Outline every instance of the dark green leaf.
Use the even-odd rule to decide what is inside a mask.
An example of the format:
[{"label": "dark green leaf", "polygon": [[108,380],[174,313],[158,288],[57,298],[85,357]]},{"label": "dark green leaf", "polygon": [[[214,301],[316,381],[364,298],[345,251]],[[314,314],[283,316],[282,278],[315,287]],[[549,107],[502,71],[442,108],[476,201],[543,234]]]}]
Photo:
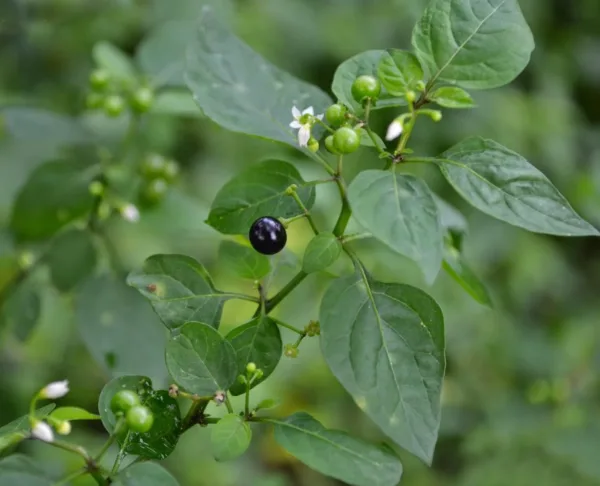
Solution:
[{"label": "dark green leaf", "polygon": [[220,125],[231,130],[282,142],[298,147],[297,133],[288,126],[292,119],[291,110],[293,106],[303,109],[312,106],[317,114],[322,113],[331,102],[330,97],[318,88],[296,78],[272,65],[226,29],[211,7],[205,6],[193,40],[188,48],[186,80],[204,114]]},{"label": "dark green leaf", "polygon": [[96,250],[90,233],[84,230],[72,229],[57,236],[53,241],[47,257],[47,262],[50,268],[51,276],[53,283],[57,289],[63,292],[68,292],[92,273],[96,264]]},{"label": "dark green leaf", "polygon": [[153,255],[146,260],[141,271],[133,272],[128,276],[127,283],[136,289],[151,302],[153,308],[168,329],[175,330],[187,322],[196,320],[218,328],[220,322],[224,301],[235,297],[235,295],[224,293],[215,289],[206,269],[194,259],[183,255]]},{"label": "dark green leaf", "polygon": [[600,234],[595,228],[581,218],[571,207],[567,201],[544,175],[520,155],[491,140],[474,137],[461,142],[444,153],[439,158],[440,168],[444,176],[463,198],[480,210],[492,216],[516,226],[535,232],[565,236],[596,236]]},{"label": "dark green leaf", "polygon": [[464,260],[459,250],[455,248],[450,244],[446,244],[444,255],[443,267],[449,275],[461,285],[462,288],[478,302],[487,306],[492,307],[492,301],[485,286],[473,272]]},{"label": "dark green leaf", "polygon": [[307,413],[301,412],[282,420],[269,419],[274,425],[275,440],[291,454],[307,465],[323,474],[336,478],[345,483],[357,486],[396,486],[400,480],[402,473],[402,466],[399,459],[392,453],[382,448],[350,436],[344,432],[327,429]]},{"label": "dark green leaf", "polygon": [[68,406],[70,407],[60,407],[56,409],[49,416],[58,420],[66,420],[70,421],[77,420],[98,420],[101,418],[99,415],[91,413],[84,409],[77,407]]},{"label": "dark green leaf", "polygon": [[391,95],[398,96],[404,96],[408,90],[417,90],[417,83],[423,80],[424,75],[419,61],[415,55],[409,52],[395,49],[391,49],[382,55],[378,68],[378,77],[382,84]]},{"label": "dark green leaf", "polygon": [[34,329],[40,318],[42,303],[38,290],[34,283],[29,279],[20,283],[10,294],[0,309],[0,327],[11,329],[15,336],[21,341],[25,341]]},{"label": "dark green leaf", "polygon": [[303,260],[303,271],[307,273],[311,273],[324,270],[336,261],[341,254],[342,248],[340,241],[331,233],[320,233],[313,238],[306,247]]},{"label": "dark green leaf", "polygon": [[298,185],[297,194],[309,210],[314,203],[315,197],[314,186],[303,187],[304,182],[296,168],[292,165],[286,162],[278,160],[267,160],[254,165],[241,172],[222,187],[213,202],[208,218],[207,223],[220,232],[226,234],[247,234],[252,223],[261,216],[268,216],[279,218],[289,218],[302,214],[302,210],[293,198],[285,193],[286,189],[293,184]]},{"label": "dark green leaf", "polygon": [[230,413],[224,416],[211,430],[211,443],[213,455],[216,461],[222,462],[235,459],[243,454],[248,448],[251,441],[252,433],[249,425],[243,418],[238,415]]},{"label": "dark green leaf", "polygon": [[448,108],[471,108],[475,106],[474,102],[469,93],[458,87],[445,86],[437,89],[428,95],[427,98],[441,106]]},{"label": "dark green leaf", "polygon": [[158,464],[151,462],[134,464],[124,469],[115,476],[112,482],[112,486],[178,486],[178,482],[168,471]]},{"label": "dark green leaf", "polygon": [[192,96],[189,91],[177,90],[170,90],[166,91],[161,91],[157,96],[151,108],[151,113],[155,114],[188,117],[200,118],[203,116],[202,112],[194,101]]},{"label": "dark green leaf", "polygon": [[[0,452],[9,447],[18,443],[26,438],[30,430],[29,416],[25,415],[1,427],[0,428]],[[55,408],[55,404],[49,404],[36,410],[35,415],[38,419],[43,419]]]},{"label": "dark green leaf", "polygon": [[94,45],[92,53],[94,60],[99,67],[104,69],[109,72],[112,77],[119,81],[134,84],[137,78],[136,70],[129,56],[116,46],[107,41],[100,41]]},{"label": "dark green leaf", "polygon": [[431,85],[437,80],[457,84],[469,89],[487,89],[501,86],[510,82],[527,66],[534,46],[533,37],[516,0],[431,0],[420,21],[413,31],[412,43],[418,57],[429,76]]},{"label": "dark green leaf", "polygon": [[[267,316],[260,316],[232,330],[226,337],[233,347],[237,357],[237,375],[246,374],[246,365],[251,362],[255,363],[257,367],[263,371],[262,379],[256,379],[253,383],[253,387],[265,380],[274,370],[279,362],[282,352],[282,342],[280,332],[276,323]],[[236,381],[231,387],[230,392],[234,395],[244,394],[246,386]]]},{"label": "dark green leaf", "polygon": [[35,170],[17,196],[12,213],[11,226],[17,237],[24,240],[38,240],[52,236],[55,232],[68,223],[84,216],[92,210],[93,198],[88,189],[90,183],[99,173],[100,167],[94,163],[89,163],[83,160],[65,160],[46,163]]},{"label": "dark green leaf", "polygon": [[439,220],[438,211],[431,192],[423,180],[410,175],[398,174],[394,171],[367,170],[360,173],[348,188],[348,197],[356,220],[376,238],[393,250],[414,260],[418,263],[428,281],[432,283],[441,267],[443,235]]},{"label": "dark green leaf", "polygon": [[203,396],[209,396],[220,390],[225,391],[233,384],[238,375],[235,351],[229,341],[225,340],[213,327],[199,322],[189,322],[180,328],[180,333],[169,341],[166,348],[166,362],[169,372],[177,384],[190,392]]},{"label": "dark green leaf", "polygon": [[54,480],[49,479],[39,466],[30,458],[20,454],[16,454],[5,458],[0,461],[0,486],[53,486]]},{"label": "dark green leaf", "polygon": [[335,280],[326,292],[321,304],[320,318],[322,351],[330,369],[354,399],[358,406],[394,441],[429,464],[432,459],[440,422],[440,395],[445,366],[444,347],[444,325],[441,311],[433,299],[419,289],[406,285],[388,284],[372,281],[359,266],[355,275]]},{"label": "dark green leaf", "polygon": [[259,280],[266,276],[270,271],[270,265],[268,257],[247,246],[242,245],[229,241],[223,241],[220,246],[218,255],[219,261],[222,266],[227,268],[234,274],[246,279]]}]

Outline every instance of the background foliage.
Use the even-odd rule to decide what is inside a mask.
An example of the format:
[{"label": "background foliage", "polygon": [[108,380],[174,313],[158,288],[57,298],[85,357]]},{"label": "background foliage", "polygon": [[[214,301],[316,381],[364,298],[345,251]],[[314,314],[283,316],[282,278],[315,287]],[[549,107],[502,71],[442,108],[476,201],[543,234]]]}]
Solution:
[{"label": "background foliage", "polygon": [[[595,453],[600,438],[598,373],[600,366],[597,289],[600,282],[600,250],[596,239],[562,239],[528,233],[484,216],[466,206],[432,169],[417,167],[433,189],[468,214],[471,231],[465,241],[466,257],[488,286],[495,307],[492,311],[475,303],[443,273],[430,291],[445,313],[448,368],[443,390],[442,428],[431,471],[408,454],[403,455],[405,485],[527,485],[535,481],[549,486],[600,484],[600,468]],[[68,376],[73,391],[63,403],[95,410],[99,392],[112,371],[151,376],[156,385],[168,385],[162,355],[164,331],[147,303],[125,283],[100,274],[110,256],[127,269],[140,268],[145,258],[154,253],[181,252],[207,264],[218,288],[233,291],[248,290],[230,273],[219,234],[204,223],[217,189],[250,164],[273,156],[295,161],[305,179],[320,176],[316,167],[289,148],[225,131],[191,111],[183,120],[160,112],[148,118],[139,146],[178,159],[185,174],[161,206],[144,211],[138,225],[112,218],[107,232],[116,255],[101,252],[91,280],[69,289],[71,262],[52,261],[29,276],[17,298],[1,311],[0,332],[0,425],[20,416],[40,384]],[[9,226],[13,199],[33,170],[63,146],[98,136],[109,146],[118,142],[127,125],[122,121],[87,112],[83,108],[94,45],[106,39],[129,53],[146,72],[153,72],[155,59],[147,56],[150,40],[158,45],[187,42],[186,20],[195,16],[195,0],[106,0],[5,0],[0,6],[0,117],[3,129],[0,144],[0,224]],[[530,0],[521,4],[537,42],[532,62],[515,83],[499,90],[473,93],[478,110],[444,113],[449,120],[439,125],[422,123],[412,141],[424,153],[435,155],[472,133],[492,138],[522,154],[549,177],[585,219],[600,227],[600,32],[600,5],[594,0],[574,2]],[[426,4],[425,0],[242,0],[230,3],[214,1],[241,37],[274,64],[327,90],[337,64],[366,49],[409,46],[411,29]],[[184,436],[164,465],[185,485],[327,485],[336,483],[309,470],[276,447],[271,434],[253,434],[254,448],[237,462],[217,463],[211,456],[209,431],[196,427]],[[378,441],[377,431],[328,372],[315,339],[304,341],[298,359],[284,359],[268,381],[254,391],[255,398],[278,396],[282,416],[303,408],[329,427]],[[317,315],[319,298],[328,281],[321,276],[310,276],[275,313],[300,328]],[[428,288],[414,265],[386,258],[386,248],[366,242],[363,253],[375,278],[384,281],[399,273],[418,287]],[[301,255],[312,233],[304,222],[291,226],[288,251],[280,258],[276,278],[283,282],[293,273],[294,255]],[[29,442],[21,446],[58,475],[71,466],[71,457]],[[0,289],[14,275],[13,257],[21,252],[4,229],[0,233]],[[316,220],[333,226],[335,189],[317,187]],[[224,305],[223,331],[243,322],[253,306],[232,300]],[[76,437],[92,447],[102,444],[101,426],[75,425]],[[348,174],[375,163],[370,157],[347,157]],[[23,231],[43,233],[46,222],[32,215]],[[393,116],[392,111],[372,116],[380,134]],[[73,259],[88,245],[75,236],[69,242]],[[179,85],[176,68],[164,84]],[[284,333],[284,343],[295,339]]]}]

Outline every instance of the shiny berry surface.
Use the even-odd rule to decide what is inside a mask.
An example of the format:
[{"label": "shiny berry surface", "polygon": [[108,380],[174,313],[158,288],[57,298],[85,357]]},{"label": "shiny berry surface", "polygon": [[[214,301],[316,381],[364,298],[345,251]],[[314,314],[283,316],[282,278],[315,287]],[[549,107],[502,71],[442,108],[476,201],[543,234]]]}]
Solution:
[{"label": "shiny berry surface", "polygon": [[287,234],[283,225],[277,220],[271,217],[261,217],[252,224],[249,234],[249,240],[254,249],[260,253],[267,255],[272,255],[278,253],[284,248],[287,241]]}]

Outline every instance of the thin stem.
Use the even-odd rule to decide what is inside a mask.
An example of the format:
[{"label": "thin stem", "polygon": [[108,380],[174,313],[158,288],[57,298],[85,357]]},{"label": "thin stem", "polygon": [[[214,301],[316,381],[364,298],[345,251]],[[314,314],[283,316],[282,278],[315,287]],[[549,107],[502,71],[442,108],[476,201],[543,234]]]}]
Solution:
[{"label": "thin stem", "polygon": [[122,461],[126,454],[125,450],[128,444],[131,435],[131,431],[129,429],[118,453],[112,468],[111,471],[111,476],[117,473],[120,467]]},{"label": "thin stem", "polygon": [[345,182],[343,178],[343,156],[339,155],[336,174],[336,181],[342,202],[342,207],[337,221],[334,228],[333,233],[336,236],[341,236],[344,232],[351,216],[351,210],[347,196],[347,191],[345,186]]},{"label": "thin stem", "polygon": [[336,175],[335,170],[331,167],[323,156],[318,153],[311,153],[312,158],[322,166],[331,176],[335,176]]},{"label": "thin stem", "polygon": [[343,244],[346,243],[353,241],[372,237],[371,233],[366,232],[364,233],[358,233],[349,235],[345,235],[340,238],[340,240]]},{"label": "thin stem", "polygon": [[276,318],[270,318],[272,319],[280,326],[288,329],[300,335],[306,334],[305,333],[305,331],[299,329],[294,326],[288,324],[283,322]]},{"label": "thin stem", "polygon": [[245,417],[251,416],[250,415],[250,405],[249,407],[250,399],[250,393],[251,381],[248,379],[246,379],[245,401],[245,406],[244,411]]},{"label": "thin stem", "polygon": [[303,212],[312,229],[315,234],[319,233],[318,229],[309,211],[301,199],[298,195],[295,186],[291,186],[289,189],[289,193],[291,197],[295,200],[298,205]]},{"label": "thin stem", "polygon": [[250,301],[250,302],[259,303],[259,298],[257,298],[257,297],[239,293],[227,292],[227,295],[232,297],[233,298],[241,300]]},{"label": "thin stem", "polygon": [[275,296],[268,300],[265,304],[265,314],[269,313],[291,292],[309,275],[301,270],[300,272],[296,274],[288,284],[278,292]]},{"label": "thin stem", "polygon": [[294,348],[296,348],[299,346],[303,339],[307,337],[307,335],[306,333],[302,333],[298,338],[294,344],[293,345]]},{"label": "thin stem", "polygon": [[322,179],[305,182],[303,185],[304,187],[309,186],[314,186],[329,183],[335,182],[335,180],[334,178],[330,178],[328,179]]},{"label": "thin stem", "polygon": [[104,455],[108,450],[112,444],[116,441],[118,433],[120,432],[126,420],[122,417],[120,417],[117,422],[114,429],[113,433],[109,437],[97,455],[94,460],[98,464]]},{"label": "thin stem", "polygon": [[404,130],[399,141],[397,149],[394,151],[395,155],[401,154],[406,148],[408,142],[413,131],[417,116],[415,110],[414,103],[409,102],[409,107],[411,115],[410,119],[406,125]]},{"label": "thin stem", "polygon": [[234,413],[233,407],[232,407],[230,399],[228,395],[226,393],[225,404],[229,413]]},{"label": "thin stem", "polygon": [[315,120],[327,130],[331,133],[333,133],[336,131],[330,127],[325,123],[321,120],[315,117]]},{"label": "thin stem", "polygon": [[184,419],[183,420],[183,430],[187,430],[189,428],[194,425],[194,421],[198,414],[203,413],[207,406],[210,400],[203,399],[201,400],[197,400],[193,402]]},{"label": "thin stem", "polygon": [[58,440],[53,440],[55,441],[45,443],[59,449],[60,449],[77,454],[78,455],[83,458],[86,464],[90,462],[91,458],[85,449],[80,446],[76,446],[69,443]]},{"label": "thin stem", "polygon": [[436,164],[440,162],[444,162],[446,160],[432,157],[405,157],[403,160],[404,163],[431,163]]}]

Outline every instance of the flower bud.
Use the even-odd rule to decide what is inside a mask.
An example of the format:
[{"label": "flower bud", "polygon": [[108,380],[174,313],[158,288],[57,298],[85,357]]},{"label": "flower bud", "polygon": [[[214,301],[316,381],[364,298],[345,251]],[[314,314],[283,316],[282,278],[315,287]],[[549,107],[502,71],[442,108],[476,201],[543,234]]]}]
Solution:
[{"label": "flower bud", "polygon": [[68,380],[59,381],[53,382],[49,384],[41,390],[39,394],[40,398],[51,399],[61,398],[66,395],[69,391]]},{"label": "flower bud", "polygon": [[249,374],[253,374],[256,372],[257,368],[256,364],[252,362],[251,362],[247,364],[246,369],[247,373]]},{"label": "flower bud", "polygon": [[56,425],[56,430],[58,434],[63,435],[69,435],[72,429],[71,424],[69,421],[65,420],[60,422]]},{"label": "flower bud", "polygon": [[398,118],[394,120],[393,120],[391,124],[389,126],[386,133],[386,138],[385,136],[386,141],[390,141],[395,139],[400,136],[403,131],[403,126],[401,122]]},{"label": "flower bud", "polygon": [[319,143],[315,138],[311,137],[308,142],[307,147],[311,152],[316,153],[319,149]]},{"label": "flower bud", "polygon": [[31,433],[33,438],[46,442],[54,442],[54,434],[51,427],[45,422],[41,421],[36,421],[33,425]]}]

